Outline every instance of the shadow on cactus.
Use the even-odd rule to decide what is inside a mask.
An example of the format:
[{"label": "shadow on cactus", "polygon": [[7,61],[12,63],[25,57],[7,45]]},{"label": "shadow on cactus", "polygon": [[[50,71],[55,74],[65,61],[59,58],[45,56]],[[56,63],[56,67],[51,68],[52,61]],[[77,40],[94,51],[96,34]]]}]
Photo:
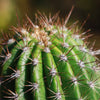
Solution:
[{"label": "shadow on cactus", "polygon": [[95,50],[93,49],[94,43],[91,47],[87,48],[88,46],[87,42],[85,41],[89,36],[84,35],[89,31],[89,30],[80,34],[81,28],[76,28],[76,23],[75,23],[68,27],[66,27],[66,25],[70,17],[70,16],[73,9],[73,6],[68,16],[65,19],[65,21],[61,21],[59,17],[58,18],[59,13],[55,14],[52,18],[50,14],[48,19],[45,14],[41,14],[39,11],[36,17],[36,23],[34,24],[26,14],[27,22],[21,27],[22,26],[16,27],[12,27],[12,29],[16,34],[11,38],[1,44],[2,48],[2,52],[0,57],[0,61],[1,65],[0,69],[2,69],[0,79],[0,86],[1,90],[0,91],[0,95],[2,100],[99,100],[100,96],[100,76],[99,59],[95,56],[99,54],[100,54],[100,50]]}]

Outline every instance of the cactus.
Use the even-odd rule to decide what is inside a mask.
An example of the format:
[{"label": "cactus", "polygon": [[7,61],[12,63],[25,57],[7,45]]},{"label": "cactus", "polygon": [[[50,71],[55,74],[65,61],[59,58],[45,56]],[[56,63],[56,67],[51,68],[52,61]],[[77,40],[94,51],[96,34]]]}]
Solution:
[{"label": "cactus", "polygon": [[0,58],[1,65],[0,69],[2,69],[0,79],[0,89],[1,99],[4,100],[99,100],[100,96],[99,94],[100,90],[100,74],[99,61],[97,57],[96,57],[100,52],[100,50],[93,50],[93,44],[89,49],[85,40],[88,36],[85,37],[85,33],[89,32],[87,31],[80,34],[80,29],[76,27],[75,23],[67,28],[66,25],[73,9],[73,7],[65,20],[61,22],[58,16],[58,13],[53,16],[54,17],[49,16],[49,20],[44,13],[43,15],[39,12],[37,16],[36,14],[36,19],[39,21],[35,24],[33,24],[33,23],[27,15],[26,16],[28,22],[21,27],[12,27],[12,29],[16,34],[11,38],[7,41],[2,43],[2,52]]}]

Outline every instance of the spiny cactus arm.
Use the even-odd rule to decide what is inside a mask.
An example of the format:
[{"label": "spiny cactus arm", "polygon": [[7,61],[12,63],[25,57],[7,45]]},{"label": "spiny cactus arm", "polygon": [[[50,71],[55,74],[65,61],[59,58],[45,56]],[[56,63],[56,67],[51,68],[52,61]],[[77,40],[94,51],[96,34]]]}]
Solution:
[{"label": "spiny cactus arm", "polygon": [[[88,51],[89,51],[87,48],[86,46],[86,48],[87,52],[85,52],[81,51],[79,47],[83,47],[83,41],[80,40],[81,44],[80,46],[79,43],[76,42],[73,38],[69,37],[67,37],[67,40],[65,42],[68,43],[69,43],[69,47],[66,48],[65,48],[62,46],[61,45],[63,42],[64,41],[61,41],[57,40],[57,39],[53,41],[54,44],[63,51],[65,52],[68,51],[70,46],[74,46],[73,45],[75,46],[70,52],[68,56],[73,56],[69,58],[68,62],[71,64],[75,75],[78,75],[79,72],[81,76],[82,73],[82,78],[78,79],[81,80],[80,82],[81,84],[82,79],[84,82],[84,83],[88,85],[87,87],[89,88],[83,87],[84,89],[81,91],[82,95],[85,89],[87,90],[85,91],[89,91],[91,87],[87,84],[88,81],[92,81],[90,80],[91,78],[91,74],[94,73],[95,73],[93,69],[92,68],[94,65],[95,67],[95,58],[91,55],[90,55]],[[96,97],[96,93],[90,92],[91,96],[90,98],[93,98],[95,100],[97,96]],[[77,63],[81,60],[84,60],[81,62],[84,62],[84,64],[81,64],[85,66],[83,67],[79,64]],[[92,91],[94,91],[93,88]],[[84,58],[85,56],[85,60]],[[85,63],[86,61],[86,65]],[[69,41],[71,42],[68,42]]]},{"label": "spiny cactus arm", "polygon": [[[88,86],[82,86],[82,88],[80,84],[80,90],[82,94],[86,94],[87,95],[87,99],[90,98],[88,99],[94,100],[98,100],[97,94],[98,94],[97,90],[95,86],[92,87],[92,85],[96,84],[94,83],[93,82],[95,80],[91,79],[92,74],[95,76],[96,72],[95,74],[95,71],[91,68],[96,65],[95,62],[96,60],[94,56],[93,58],[93,56],[89,54],[89,50],[87,49],[86,45],[84,45],[85,49],[87,50],[87,52],[81,51],[79,46],[76,46],[71,52],[75,51],[74,52],[76,56],[74,57],[78,59],[74,59],[77,61],[83,60],[81,61],[85,63],[82,65],[86,65],[82,68],[82,66],[78,64],[78,67],[76,63],[75,67],[76,69],[76,66],[78,70],[79,68],[82,72],[81,73],[83,74],[82,79],[83,80],[82,83],[80,82],[81,84],[85,84],[84,83]],[[78,45],[80,42],[81,45],[83,45],[83,41],[81,39],[77,40],[79,41],[77,42],[72,39],[70,39],[70,43],[75,44],[73,45]],[[88,82],[92,82],[91,84],[88,84]],[[95,79],[99,78],[97,77],[95,77]],[[73,71],[76,72],[76,70]],[[88,93],[89,90],[89,95]],[[82,46],[80,46],[82,47],[84,47]],[[73,62],[75,63],[77,62]],[[86,91],[88,92],[85,92]]]},{"label": "spiny cactus arm", "polygon": [[[77,97],[77,99],[81,97],[81,96],[78,84],[77,85],[77,80],[74,80],[75,78],[73,71],[71,67],[73,67],[66,61],[68,60],[65,54],[64,57],[62,52],[63,51],[61,51],[56,47],[54,47],[51,51],[53,55],[54,53],[54,58],[57,65],[58,63],[58,70],[61,74],[62,80],[61,78],[62,82],[62,87],[66,89],[64,90],[67,90],[67,88],[71,88],[72,89],[68,89],[68,93],[72,93],[70,94],[74,96],[72,97],[76,99]],[[70,95],[69,97],[71,97]]]},{"label": "spiny cactus arm", "polygon": [[33,99],[38,100],[46,100],[46,95],[44,83],[43,78],[44,80],[43,73],[43,69],[42,60],[41,49],[38,45],[36,46],[35,47],[32,53],[32,62],[31,60],[32,64],[30,67],[31,67],[31,72],[30,70],[31,74],[31,81],[33,86],[29,88],[32,88]]},{"label": "spiny cactus arm", "polygon": [[18,61],[17,68],[17,69],[20,73],[19,77],[16,79],[15,84],[15,89],[18,95],[18,96],[17,100],[25,100],[24,88],[26,80],[26,76],[27,78],[25,71],[26,73],[26,65],[29,57],[30,57],[32,51],[32,47],[31,49],[32,45],[31,47],[24,47],[23,50],[24,48],[23,52],[22,52],[20,57]]},{"label": "spiny cactus arm", "polygon": [[[68,51],[70,46],[76,45],[75,46],[70,52],[68,56],[73,56],[69,58],[68,62],[71,64],[74,71],[74,73],[75,75],[79,73],[82,73],[83,76],[82,77],[80,80],[83,80],[85,83],[86,84],[88,85],[86,89],[86,87],[82,87],[85,88],[81,91],[82,95],[85,89],[87,90],[85,91],[90,91],[91,88],[90,85],[86,82],[91,81],[91,79],[90,81],[91,75],[89,73],[91,73],[91,74],[95,72],[92,70],[92,66],[95,65],[95,59],[91,54],[90,56],[89,52],[84,52],[79,49],[79,46],[83,47],[84,46],[80,46],[82,45],[83,45],[83,41],[80,41],[81,43],[81,45],[71,38],[69,37],[67,37],[68,41],[67,39],[66,42],[67,44],[69,39],[70,43],[69,41],[69,47],[66,48],[65,48],[61,45],[63,42],[58,40],[54,40],[53,43],[59,48],[63,51],[65,52]],[[94,100],[97,100],[97,95],[96,97],[97,93],[95,93],[94,89],[92,89],[89,95],[91,95],[91,97],[88,97]],[[84,63],[86,62],[88,63],[83,65],[85,65],[85,68],[80,68],[83,66],[79,65],[78,66],[78,61],[80,61],[80,59],[81,61],[82,59]],[[83,59],[85,55],[85,59],[84,60]],[[88,49],[85,50],[90,51]],[[87,71],[89,72],[88,74]],[[88,79],[86,80],[83,79]]]},{"label": "spiny cactus arm", "polygon": [[[98,81],[100,80],[97,75],[98,71],[97,73],[93,68],[93,66],[96,66],[96,57],[95,57],[92,55],[91,54],[89,50],[86,45],[84,45],[82,40],[80,39],[77,40],[80,42],[75,41],[72,39],[71,38],[70,43],[75,43],[75,45],[78,45],[79,43],[83,45],[84,46],[77,47],[77,46],[73,49],[75,52],[76,53],[80,52],[80,54],[78,56],[78,62],[80,59],[85,63],[82,65],[85,65],[85,67],[81,68],[83,74],[85,78],[82,79],[86,79],[82,82],[86,82],[85,83],[87,86],[81,88],[82,91],[80,92],[87,91],[87,94],[85,93],[87,95],[87,99],[90,98],[88,99],[94,100],[98,100],[98,93],[99,95],[98,87],[99,87],[98,83],[99,85]],[[81,67],[80,65],[79,67]],[[93,76],[95,77],[92,77]],[[89,91],[91,92],[88,92]]]},{"label": "spiny cactus arm", "polygon": [[63,91],[61,86],[62,86],[61,80],[59,74],[58,70],[57,72],[57,67],[55,63],[54,59],[51,53],[50,52],[46,53],[48,52],[43,52],[42,56],[43,54],[43,59],[44,71],[44,75],[46,76],[43,76],[47,78],[46,86],[47,88],[47,98],[50,98],[50,100],[54,99],[52,98],[59,100],[59,99],[64,100],[65,100],[65,95]]}]

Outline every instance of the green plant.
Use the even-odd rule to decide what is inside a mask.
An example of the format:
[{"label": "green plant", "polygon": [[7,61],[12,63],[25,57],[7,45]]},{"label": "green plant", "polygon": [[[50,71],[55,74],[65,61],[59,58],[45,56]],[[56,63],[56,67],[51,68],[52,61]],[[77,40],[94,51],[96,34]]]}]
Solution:
[{"label": "green plant", "polygon": [[49,20],[43,13],[43,15],[39,13],[40,14],[35,17],[38,19],[37,25],[33,24],[31,20],[30,20],[28,16],[26,16],[28,20],[28,23],[23,25],[23,27],[12,27],[13,31],[17,34],[12,38],[10,39],[6,42],[2,43],[3,47],[2,53],[0,58],[2,62],[1,69],[2,67],[1,76],[1,82],[0,80],[1,86],[1,95],[3,99],[10,100],[65,100],[99,100],[100,96],[99,94],[100,90],[100,81],[99,60],[94,56],[98,54],[99,54],[100,50],[93,51],[93,46],[89,49],[87,48],[87,44],[84,42],[87,37],[83,36],[86,32],[80,34],[80,29],[76,28],[75,27],[75,23],[69,27],[66,27],[69,18],[72,11],[73,10],[71,10],[68,16],[62,24],[57,14],[51,18],[50,16]]}]

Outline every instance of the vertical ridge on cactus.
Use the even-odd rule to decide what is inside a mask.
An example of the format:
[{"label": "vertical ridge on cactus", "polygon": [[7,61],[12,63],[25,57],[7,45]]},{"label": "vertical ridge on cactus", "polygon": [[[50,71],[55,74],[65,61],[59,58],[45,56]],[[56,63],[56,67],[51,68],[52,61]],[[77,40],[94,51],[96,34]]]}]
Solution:
[{"label": "vertical ridge on cactus", "polygon": [[[2,70],[0,74],[0,99],[5,100],[60,100],[99,100],[100,96],[99,91],[100,93],[100,75],[99,60],[94,56],[100,54],[100,50],[93,50],[93,48],[89,49],[87,45],[84,41],[85,40],[85,36],[84,36],[89,30],[81,34],[80,34],[79,30],[75,30],[75,26],[71,25],[70,27],[66,27],[66,25],[73,9],[73,6],[68,16],[65,20],[65,22],[61,22],[58,16],[58,13],[48,19],[46,15],[44,14],[42,15],[39,11],[38,13],[38,17],[36,14],[36,19],[38,19],[37,25],[33,24],[33,23],[27,15],[26,16],[28,23],[27,23],[21,27],[12,27],[12,30],[16,33],[14,37],[9,39],[8,41],[2,43],[2,52],[0,58],[1,65],[0,68]],[[74,25],[77,23],[76,21]],[[89,37],[88,35],[86,38]]]}]

